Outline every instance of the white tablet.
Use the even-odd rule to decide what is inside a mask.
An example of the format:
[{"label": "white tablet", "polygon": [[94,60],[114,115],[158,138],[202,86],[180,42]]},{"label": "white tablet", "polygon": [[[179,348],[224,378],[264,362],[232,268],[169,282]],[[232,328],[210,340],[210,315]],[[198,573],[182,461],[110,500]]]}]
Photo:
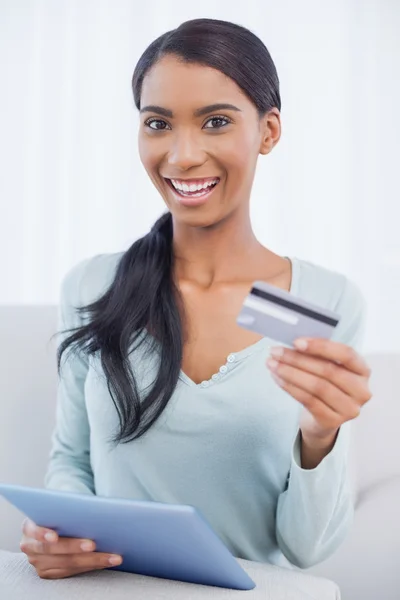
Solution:
[{"label": "white tablet", "polygon": [[119,554],[123,557],[123,563],[111,569],[169,579],[240,590],[254,589],[255,584],[197,510],[193,506],[167,504],[155,502],[118,499],[4,484],[0,484],[0,494],[18,509],[38,525],[55,530],[60,536],[90,539],[96,542],[96,551]]}]

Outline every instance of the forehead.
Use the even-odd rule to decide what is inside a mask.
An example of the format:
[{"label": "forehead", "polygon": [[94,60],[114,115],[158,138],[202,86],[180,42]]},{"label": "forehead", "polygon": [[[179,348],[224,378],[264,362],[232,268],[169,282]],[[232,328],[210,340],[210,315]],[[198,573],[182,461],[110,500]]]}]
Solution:
[{"label": "forehead", "polygon": [[159,60],[146,75],[143,82],[141,98],[141,106],[156,104],[177,112],[184,112],[186,108],[193,110],[197,108],[219,102],[228,102],[244,109],[250,102],[247,97],[235,81],[216,69],[196,63],[185,63],[177,57],[167,55]]}]

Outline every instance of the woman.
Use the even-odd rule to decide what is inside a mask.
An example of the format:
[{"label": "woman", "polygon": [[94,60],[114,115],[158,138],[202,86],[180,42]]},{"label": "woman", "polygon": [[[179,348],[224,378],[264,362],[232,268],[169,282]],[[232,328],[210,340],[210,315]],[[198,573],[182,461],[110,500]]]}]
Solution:
[{"label": "woman", "polygon": [[[108,496],[195,505],[236,557],[306,568],[328,557],[339,546],[350,526],[353,512],[347,468],[348,425],[370,398],[368,366],[357,352],[363,321],[364,302],[356,286],[342,275],[299,259],[278,256],[258,242],[252,230],[249,213],[250,196],[258,156],[268,154],[279,141],[281,129],[279,83],[274,64],[264,44],[248,30],[228,22],[204,19],[186,22],[155,40],[140,58],[132,80],[135,103],[140,112],[139,149],[142,163],[168,208],[149,233],[124,252],[93,257],[76,265],[62,283],[60,326],[68,335],[59,346],[58,369],[64,351],[69,349],[60,380],[57,421],[46,482],[48,488]],[[342,318],[331,341],[312,339],[291,349],[278,347],[270,340],[238,327],[235,320],[254,280],[262,280],[339,312]],[[108,554],[97,553],[91,541],[65,539],[26,520],[21,547],[42,578],[59,578],[110,566]]]}]

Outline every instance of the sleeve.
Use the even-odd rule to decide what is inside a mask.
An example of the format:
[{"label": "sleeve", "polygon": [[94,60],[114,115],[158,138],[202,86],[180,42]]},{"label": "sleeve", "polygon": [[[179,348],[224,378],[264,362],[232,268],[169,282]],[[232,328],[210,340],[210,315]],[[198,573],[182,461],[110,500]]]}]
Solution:
[{"label": "sleeve", "polygon": [[[341,426],[334,446],[331,451],[319,464],[316,468],[307,470],[301,467],[300,450],[300,431],[298,431],[293,444],[291,466],[285,491],[281,493],[278,499],[276,522],[276,533],[279,547],[288,560],[296,566],[304,569],[309,568],[323,561],[333,554],[343,541],[352,525],[354,516],[353,491],[351,485],[348,460],[350,441],[351,422],[347,422]],[[347,344],[359,351],[363,344],[366,310],[365,301],[357,285],[347,280],[336,310],[342,317],[331,339]]]},{"label": "sleeve", "polygon": [[[58,382],[56,420],[56,425],[52,435],[52,445],[44,483],[46,488],[56,490],[87,494],[95,494],[94,478],[91,467],[90,456],[90,432],[88,418],[86,410],[84,385],[88,370],[88,362],[82,355],[77,353],[69,347],[62,356],[60,376]],[[79,263],[68,272],[62,281],[60,298],[58,310],[57,333],[57,346],[71,333],[63,333],[64,330],[82,326],[82,316],[74,309],[80,305],[80,285],[90,258]]]}]

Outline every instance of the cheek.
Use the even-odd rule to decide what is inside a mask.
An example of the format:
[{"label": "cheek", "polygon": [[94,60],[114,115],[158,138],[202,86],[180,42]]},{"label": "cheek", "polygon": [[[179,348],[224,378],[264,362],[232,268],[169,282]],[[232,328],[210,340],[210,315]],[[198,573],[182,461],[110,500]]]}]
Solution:
[{"label": "cheek", "polygon": [[151,170],[159,164],[162,155],[160,145],[155,144],[154,140],[150,140],[141,135],[138,140],[138,144],[139,156],[142,163],[146,170]]},{"label": "cheek", "polygon": [[230,171],[231,178],[242,178],[247,172],[250,176],[253,173],[255,164],[259,153],[259,141],[252,131],[245,131],[241,128],[233,135],[228,135],[220,140],[219,147],[215,155],[221,159],[224,163],[225,169]]},{"label": "cheek", "polygon": [[223,158],[224,165],[231,179],[239,179],[243,180],[247,174],[250,178],[254,170],[257,154],[254,150],[254,145],[243,143],[243,139],[240,143],[230,143],[225,152],[220,154],[221,158]]}]

